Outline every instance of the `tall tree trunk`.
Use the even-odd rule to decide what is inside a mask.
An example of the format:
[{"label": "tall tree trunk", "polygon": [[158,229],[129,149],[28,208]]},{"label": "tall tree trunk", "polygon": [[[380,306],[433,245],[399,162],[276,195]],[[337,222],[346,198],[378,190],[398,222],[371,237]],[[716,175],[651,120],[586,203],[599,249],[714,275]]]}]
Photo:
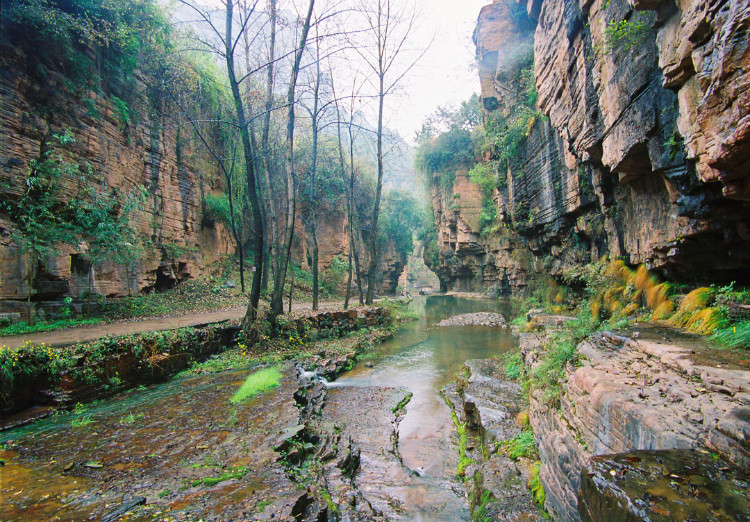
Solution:
[{"label": "tall tree trunk", "polygon": [[353,257],[352,253],[353,247],[352,241],[353,237],[352,232],[353,225],[352,214],[352,191],[347,179],[346,173],[341,131],[341,115],[337,96],[336,95],[334,83],[332,77],[331,85],[336,108],[337,124],[337,133],[339,160],[339,166],[342,178],[346,188],[345,190],[346,196],[349,243],[348,260],[347,279],[345,295],[344,310],[348,309],[351,295],[352,276],[353,266]]},{"label": "tall tree trunk", "polygon": [[245,294],[244,263],[244,259],[243,242],[241,233],[239,233],[235,218],[232,186],[231,177],[231,171],[227,179],[228,184],[227,188],[230,214],[230,223],[235,241],[237,241],[237,247],[239,258],[239,264],[241,292]]},{"label": "tall tree trunk", "polygon": [[290,279],[290,285],[288,297],[288,313],[292,312],[293,299],[294,283],[294,272],[293,267],[294,266],[290,265],[290,270],[291,274]]},{"label": "tall tree trunk", "polygon": [[368,286],[367,291],[366,304],[371,305],[373,301],[375,289],[375,279],[378,262],[378,234],[377,229],[380,207],[383,177],[383,149],[382,144],[383,122],[384,95],[384,78],[382,73],[379,80],[379,104],[378,117],[377,140],[377,153],[378,175],[377,179],[376,192],[370,236],[369,246],[370,259],[368,275]]},{"label": "tall tree trunk", "polygon": [[269,142],[271,113],[273,106],[274,72],[275,68],[275,50],[277,15],[276,0],[270,0],[269,5],[270,30],[269,41],[269,58],[267,72],[267,78],[265,98],[265,110],[262,121],[261,138],[261,151],[263,162],[263,170],[264,180],[267,191],[267,197],[263,199],[266,203],[266,228],[268,236],[268,242],[264,255],[265,261],[263,279],[263,290],[267,290],[269,275],[269,269],[273,268],[274,275],[279,271],[279,265],[277,251],[278,244],[277,221],[278,213],[275,203],[275,198],[271,197],[272,191],[271,177],[270,172],[271,168]]},{"label": "tall tree trunk", "polygon": [[313,102],[312,123],[312,160],[310,176],[309,213],[310,239],[312,246],[312,274],[313,278],[312,301],[312,310],[318,310],[319,294],[319,250],[317,238],[316,221],[316,214],[314,197],[315,193],[315,179],[317,172],[318,146],[319,108],[320,74],[320,60],[319,45],[316,45],[316,75],[313,94],[314,98]]},{"label": "tall tree trunk", "polygon": [[92,292],[93,270],[93,261],[89,265],[88,289],[87,298],[87,319],[90,319],[91,315],[91,298]]},{"label": "tall tree trunk", "polygon": [[260,287],[262,271],[262,256],[264,241],[264,233],[256,182],[252,148],[248,124],[236,74],[234,60],[234,50],[232,34],[233,24],[233,0],[226,0],[226,21],[225,56],[229,81],[234,101],[243,148],[249,197],[252,209],[254,230],[253,253],[256,269],[253,275],[252,289],[244,322],[245,328],[249,327],[250,322],[256,318],[260,296]]},{"label": "tall tree trunk", "polygon": [[294,128],[295,116],[294,112],[296,87],[302,55],[304,51],[310,26],[315,0],[310,0],[309,7],[302,31],[300,42],[296,51],[287,95],[288,113],[285,166],[287,193],[286,228],[283,243],[278,254],[280,258],[280,268],[275,277],[275,283],[274,294],[271,305],[271,313],[272,319],[283,312],[283,292],[289,261],[294,234],[294,227],[296,208],[296,192],[294,166]]},{"label": "tall tree trunk", "polygon": [[350,145],[350,165],[349,188],[351,196],[351,209],[350,241],[352,254],[356,273],[359,305],[364,305],[364,295],[362,283],[363,279],[362,276],[357,248],[355,231],[354,192],[355,173],[354,158],[354,137],[352,131],[351,121],[348,129]]}]

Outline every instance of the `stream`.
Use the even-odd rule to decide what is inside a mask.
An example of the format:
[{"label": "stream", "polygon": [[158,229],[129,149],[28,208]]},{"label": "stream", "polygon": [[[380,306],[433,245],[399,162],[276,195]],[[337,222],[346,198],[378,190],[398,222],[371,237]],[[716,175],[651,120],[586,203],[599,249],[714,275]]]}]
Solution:
[{"label": "stream", "polygon": [[406,483],[407,491],[401,491],[407,498],[403,506],[403,520],[424,521],[468,521],[470,518],[462,487],[455,479],[458,452],[453,435],[455,431],[448,406],[440,394],[440,390],[453,379],[466,360],[488,358],[500,355],[517,345],[509,329],[473,326],[434,327],[435,323],[455,315],[489,311],[502,313],[508,320],[512,318],[510,305],[491,300],[462,298],[451,296],[419,296],[410,305],[419,315],[419,320],[406,324],[392,340],[374,347],[374,357],[365,361],[360,361],[353,370],[340,376],[334,385],[364,387],[378,386],[399,388],[413,393],[404,417],[400,420],[398,446],[403,464],[418,476]]},{"label": "stream", "polygon": [[[289,473],[272,447],[279,433],[300,421],[294,397],[299,385],[293,365],[287,365],[280,385],[273,393],[233,406],[228,400],[247,375],[247,369],[177,379],[147,389],[133,390],[86,407],[85,411],[56,416],[2,434],[0,440],[13,442],[0,448],[0,520],[121,520],[116,510],[136,501],[143,504],[125,517],[129,520],[276,520],[294,515],[296,509],[308,509],[312,501]],[[468,359],[498,356],[515,346],[510,329],[473,326],[436,328],[433,324],[457,314],[492,311],[511,317],[509,306],[494,301],[446,296],[419,296],[410,304],[421,318],[405,324],[391,340],[375,346],[361,362],[330,385],[322,420],[356,423],[355,436],[361,435],[362,463],[353,481],[372,507],[392,520],[433,521],[469,521],[463,485],[455,478],[458,455],[450,410],[439,393]],[[404,396],[403,390],[414,394],[397,426],[397,441],[393,440],[389,409]],[[395,446],[400,461],[378,459]]]}]

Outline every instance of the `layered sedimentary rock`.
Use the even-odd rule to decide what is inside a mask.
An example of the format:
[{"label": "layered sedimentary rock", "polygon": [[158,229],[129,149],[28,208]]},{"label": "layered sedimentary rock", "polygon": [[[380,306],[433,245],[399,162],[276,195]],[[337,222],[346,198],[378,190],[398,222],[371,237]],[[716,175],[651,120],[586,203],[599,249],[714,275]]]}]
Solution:
[{"label": "layered sedimentary rock", "polygon": [[[181,110],[167,101],[164,94],[151,95],[153,80],[138,74],[126,121],[116,98],[111,94],[74,85],[67,72],[47,68],[41,80],[33,59],[22,46],[4,37],[2,44],[2,74],[0,84],[0,200],[12,202],[20,196],[34,161],[39,161],[45,144],[52,144],[54,156],[61,155],[67,163],[92,172],[91,185],[101,192],[109,187],[125,195],[140,185],[148,195],[133,218],[133,225],[150,246],[140,260],[127,266],[106,261],[93,267],[92,292],[112,297],[168,289],[185,280],[207,275],[218,260],[235,253],[235,241],[226,226],[206,212],[203,203],[205,195],[224,193],[224,178],[218,166],[181,116]],[[40,261],[31,299],[39,308],[54,312],[58,308],[44,304],[69,296],[78,297],[88,291],[89,266],[83,257],[86,245],[62,246],[56,254]],[[0,311],[12,310],[26,314],[25,301],[29,293],[30,256],[22,255],[13,236],[16,229],[5,210],[0,210]],[[318,219],[319,266],[325,271],[337,257],[348,255],[348,226],[343,201],[333,205],[322,205]],[[382,257],[378,292],[393,294],[406,261],[390,244]],[[308,247],[304,227],[299,224],[294,254],[296,262],[307,268]],[[60,193],[60,199],[71,200],[82,187],[69,181]],[[62,148],[53,135],[63,134],[67,129],[75,141]]]},{"label": "layered sedimentary rock", "polygon": [[[153,251],[128,268],[110,263],[94,267],[93,291],[113,297],[150,289],[160,290],[205,273],[206,267],[223,256],[235,252],[231,236],[222,224],[204,222],[201,195],[223,190],[222,179],[215,166],[176,122],[176,109],[161,103],[154,111],[143,105],[131,104],[131,121],[125,125],[110,97],[92,90],[76,91],[70,88],[70,81],[60,71],[46,70],[46,83],[40,84],[30,70],[29,59],[22,49],[3,40],[2,51],[0,154],[0,193],[3,200],[11,201],[19,196],[33,161],[39,161],[43,143],[52,141],[52,134],[69,130],[75,141],[64,149],[55,148],[69,163],[90,168],[97,191],[109,186],[126,194],[139,185],[146,188],[148,195],[134,218],[134,227],[154,244]],[[33,292],[35,300],[47,300],[66,295],[79,295],[88,288],[88,265],[82,260],[83,245],[63,247],[60,253],[40,262],[40,275]],[[13,306],[12,300],[23,300],[28,292],[29,257],[20,255],[12,236],[14,225],[5,215],[0,215],[0,298],[8,308]],[[60,192],[63,199],[72,198],[80,187],[69,184]],[[146,78],[138,79],[138,92],[146,91]]]},{"label": "layered sedimentary rock", "polygon": [[466,198],[477,201],[478,190],[459,183],[447,194],[432,190],[442,256],[437,271],[445,288],[483,287],[473,281],[496,284],[507,271],[512,288],[522,289],[532,259],[553,275],[565,264],[587,262],[606,253],[646,265],[673,279],[696,280],[710,272],[712,280],[747,280],[750,261],[750,98],[748,73],[750,12],[744,2],[694,2],[603,0],[532,0],[525,2],[498,0],[482,9],[475,34],[483,105],[487,114],[497,111],[506,116],[518,101],[518,69],[524,62],[520,57],[532,37],[534,71],[539,113],[528,130],[521,154],[509,164],[506,185],[494,196],[503,222],[514,226],[479,238],[480,229],[472,217],[478,206],[459,208],[451,203]]},{"label": "layered sedimentary rock", "polygon": [[[544,390],[537,390],[530,395],[530,417],[542,462],[540,478],[547,494],[546,508],[559,521],[579,521],[580,478],[591,457],[641,450],[693,449],[712,453],[742,470],[750,464],[750,371],[730,357],[711,355],[703,341],[679,332],[644,326],[629,338],[605,332],[579,344],[580,365],[567,364],[566,378],[559,406],[545,402]],[[536,367],[544,339],[536,334],[521,334],[521,346],[527,368]]]}]

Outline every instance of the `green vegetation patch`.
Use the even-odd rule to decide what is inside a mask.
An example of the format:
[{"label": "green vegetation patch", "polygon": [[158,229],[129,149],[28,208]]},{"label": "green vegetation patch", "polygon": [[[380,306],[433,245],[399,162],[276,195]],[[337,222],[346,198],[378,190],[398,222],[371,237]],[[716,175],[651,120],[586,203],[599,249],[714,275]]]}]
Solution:
[{"label": "green vegetation patch", "polygon": [[215,477],[208,477],[196,480],[191,483],[193,487],[201,485],[211,487],[223,482],[234,479],[241,479],[248,471],[247,467],[242,466],[230,468],[219,475]]},{"label": "green vegetation patch", "polygon": [[230,400],[231,403],[236,404],[269,390],[279,386],[281,377],[281,373],[275,368],[265,368],[257,371],[249,375],[241,387],[235,393]]},{"label": "green vegetation patch", "polygon": [[404,410],[406,406],[410,401],[413,396],[413,392],[407,392],[403,399],[392,409],[393,414],[398,414],[403,410]]},{"label": "green vegetation patch", "polygon": [[528,428],[520,432],[512,438],[501,443],[506,453],[511,459],[516,460],[520,458],[534,458],[538,457],[538,451],[532,430]]},{"label": "green vegetation patch", "polygon": [[11,336],[50,331],[66,328],[96,324],[105,320],[100,318],[87,319],[83,318],[77,319],[71,319],[70,318],[44,322],[39,322],[32,324],[25,322],[21,322],[15,323],[0,329],[0,336]]}]

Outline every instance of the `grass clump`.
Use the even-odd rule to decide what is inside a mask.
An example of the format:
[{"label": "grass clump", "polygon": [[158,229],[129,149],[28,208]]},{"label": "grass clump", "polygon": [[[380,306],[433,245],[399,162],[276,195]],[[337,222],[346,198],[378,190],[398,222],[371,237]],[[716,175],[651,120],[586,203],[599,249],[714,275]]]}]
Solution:
[{"label": "grass clump", "polygon": [[533,431],[529,428],[527,428],[517,434],[512,438],[501,443],[501,444],[509,458],[516,460],[520,458],[534,458],[538,457],[538,451],[534,437]]},{"label": "grass clump", "polygon": [[728,348],[745,349],[750,349],[750,319],[736,322],[736,323],[719,329],[714,332],[712,339],[717,343]]},{"label": "grass clump", "polygon": [[520,351],[516,351],[514,352],[509,352],[505,354],[504,359],[505,364],[504,373],[507,378],[513,380],[518,380],[522,376],[523,370],[523,360]]},{"label": "grass clump", "polygon": [[281,373],[275,368],[265,368],[257,371],[249,375],[241,387],[235,393],[230,400],[231,403],[236,404],[261,393],[279,386],[281,377]]},{"label": "grass clump", "polygon": [[688,325],[693,314],[707,308],[713,293],[712,289],[707,287],[701,287],[692,291],[684,297],[676,313],[669,321],[676,326],[684,327]]},{"label": "grass clump", "polygon": [[468,435],[465,422],[460,421],[448,398],[444,395],[443,397],[450,410],[452,420],[456,428],[459,442],[459,461],[457,465],[457,477],[465,477],[465,471],[468,466],[475,463],[475,460],[467,455]]},{"label": "grass clump", "polygon": [[214,477],[208,477],[196,480],[190,484],[194,487],[200,485],[211,487],[216,485],[222,482],[234,479],[241,479],[248,471],[247,467],[234,467],[225,471],[218,476]]},{"label": "grass clump", "polygon": [[546,499],[546,493],[543,486],[540,481],[539,474],[540,472],[541,462],[537,461],[530,468],[530,477],[527,483],[527,486],[531,492],[537,504],[543,509]]},{"label": "grass clump", "polygon": [[393,407],[392,411],[394,414],[398,414],[403,410],[404,410],[406,406],[410,401],[413,396],[413,392],[407,392],[403,399],[395,406]]}]

